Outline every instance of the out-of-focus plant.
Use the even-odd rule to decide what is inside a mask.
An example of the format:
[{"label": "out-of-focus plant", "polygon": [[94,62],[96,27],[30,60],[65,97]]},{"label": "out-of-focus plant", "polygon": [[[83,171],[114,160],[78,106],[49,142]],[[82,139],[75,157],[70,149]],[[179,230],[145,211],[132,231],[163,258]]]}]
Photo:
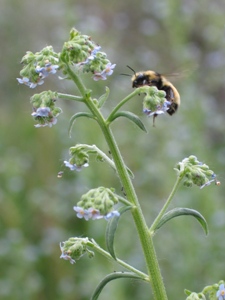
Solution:
[{"label": "out-of-focus plant", "polygon": [[[111,63],[99,45],[94,42],[89,36],[80,34],[76,29],[71,29],[69,41],[65,42],[60,53],[56,53],[51,45],[34,54],[28,51],[21,61],[23,67],[20,73],[21,78],[17,78],[18,82],[33,89],[38,85],[42,85],[47,77],[60,71],[63,73],[60,79],[73,81],[79,92],[78,96],[58,92],[48,91],[33,95],[30,100],[33,111],[31,115],[37,123],[35,127],[51,127],[57,123],[57,118],[63,110],[55,105],[59,99],[64,99],[81,102],[88,108],[89,112],[77,112],[70,118],[69,133],[73,129],[74,123],[80,117],[90,118],[97,122],[110,150],[110,157],[95,145],[78,144],[70,148],[70,160],[63,163],[72,171],[80,171],[85,167],[89,167],[89,155],[94,155],[98,161],[110,165],[123,187],[123,195],[117,194],[114,189],[101,186],[90,190],[85,194],[81,198],[73,208],[78,218],[97,220],[104,218],[107,222],[106,227],[106,249],[101,248],[93,237],[72,237],[65,241],[60,243],[61,257],[73,264],[86,254],[92,259],[97,251],[108,259],[115,261],[128,271],[126,272],[120,271],[109,274],[101,281],[92,295],[92,299],[97,299],[105,285],[112,280],[122,278],[135,278],[150,284],[155,299],[160,300],[168,299],[154,246],[153,237],[164,224],[175,217],[187,215],[195,218],[200,223],[206,234],[208,233],[208,227],[205,219],[198,211],[188,208],[176,208],[167,210],[181,182],[187,187],[196,186],[203,188],[213,183],[220,185],[215,174],[207,165],[202,163],[193,155],[184,159],[176,165],[174,169],[177,174],[177,179],[167,200],[155,219],[149,227],[144,217],[141,206],[141,201],[137,196],[132,181],[134,175],[125,163],[111,129],[111,124],[120,117],[124,117],[128,119],[146,133],[145,127],[140,118],[130,111],[122,111],[121,107],[139,93],[143,96],[143,112],[148,111],[148,115],[155,117],[167,111],[170,105],[165,97],[165,92],[160,90],[153,86],[143,86],[136,89],[117,104],[107,117],[103,115],[102,108],[109,97],[109,90],[106,86],[106,92],[98,99],[93,98],[92,91],[87,89],[80,76],[81,72],[91,73],[94,81],[105,80],[112,74],[116,65]],[[114,245],[115,236],[120,218],[129,210],[136,226],[146,263],[146,272],[141,271],[117,257]],[[196,293],[185,290],[188,299],[206,299],[206,295],[210,299],[225,299],[225,292],[224,281],[204,288],[202,292]],[[62,177],[62,171],[57,176]]]}]

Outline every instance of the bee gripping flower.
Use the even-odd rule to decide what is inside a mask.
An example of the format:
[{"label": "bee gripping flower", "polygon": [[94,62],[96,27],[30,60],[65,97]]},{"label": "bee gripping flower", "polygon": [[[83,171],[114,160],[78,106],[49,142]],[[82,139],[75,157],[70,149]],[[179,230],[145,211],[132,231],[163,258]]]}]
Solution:
[{"label": "bee gripping flower", "polygon": [[150,117],[153,116],[153,124],[154,126],[154,121],[157,116],[161,114],[163,114],[170,108],[171,102],[167,101],[165,97],[165,95],[166,95],[164,91],[159,90],[154,86],[148,87],[150,86],[143,86],[139,88],[141,93],[144,93],[145,95],[143,102],[143,113]]}]

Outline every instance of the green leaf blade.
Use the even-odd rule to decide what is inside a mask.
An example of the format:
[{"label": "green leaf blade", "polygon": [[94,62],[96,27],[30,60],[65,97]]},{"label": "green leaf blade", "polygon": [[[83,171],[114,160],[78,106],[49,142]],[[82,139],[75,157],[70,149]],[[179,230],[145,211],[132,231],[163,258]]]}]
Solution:
[{"label": "green leaf blade", "polygon": [[128,210],[129,210],[133,207],[131,206],[124,206],[120,208],[119,207],[118,211],[120,214],[119,216],[115,216],[108,221],[106,229],[106,244],[108,251],[115,260],[116,260],[116,257],[114,249],[114,241],[116,230],[117,229],[119,220],[122,214]]},{"label": "green leaf blade", "polygon": [[106,285],[108,283],[113,280],[121,278],[125,278],[136,279],[143,280],[142,278],[135,274],[130,272],[113,272],[115,273],[108,274],[99,284],[93,294],[91,298],[91,300],[97,300],[101,292]]},{"label": "green leaf blade", "polygon": [[95,119],[95,118],[91,113],[83,112],[79,112],[81,113],[77,113],[72,116],[70,120],[68,132],[69,132],[69,136],[71,136],[71,134],[72,128],[76,120],[81,117],[85,117],[93,119]]},{"label": "green leaf blade", "polygon": [[156,231],[163,225],[171,219],[180,216],[192,216],[197,219],[198,223],[199,222],[203,229],[206,235],[208,235],[208,227],[207,223],[205,219],[198,211],[188,208],[176,208],[174,209],[169,211],[163,215],[163,216],[157,225],[155,229],[155,231]]},{"label": "green leaf blade", "polygon": [[108,87],[105,87],[106,93],[101,96],[100,97],[98,100],[98,108],[100,108],[104,105],[107,100],[109,96],[110,91]]},{"label": "green leaf blade", "polygon": [[134,123],[143,131],[147,133],[147,131],[144,125],[138,116],[133,113],[132,113],[128,111],[122,111],[115,113],[110,120],[111,122],[120,117],[124,117],[128,119]]}]

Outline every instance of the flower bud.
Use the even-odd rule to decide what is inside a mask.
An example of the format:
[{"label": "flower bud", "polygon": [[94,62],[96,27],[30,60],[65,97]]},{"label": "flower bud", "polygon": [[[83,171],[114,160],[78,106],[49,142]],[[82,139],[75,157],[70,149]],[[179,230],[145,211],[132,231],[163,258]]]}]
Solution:
[{"label": "flower bud", "polygon": [[[106,76],[110,76],[113,72],[115,65],[110,62],[107,58],[106,53],[100,51],[101,47],[94,42],[90,37],[85,35],[81,35],[77,30],[73,28],[70,33],[70,38],[68,42],[65,42],[61,53],[60,57],[63,63],[75,65],[77,68],[82,69],[83,72],[91,72],[94,74],[93,78],[95,81],[100,80],[106,80]],[[62,71],[66,74],[67,71],[66,68]],[[62,63],[62,69],[64,66]]]},{"label": "flower bud", "polygon": [[21,63],[23,64],[23,68],[20,72],[21,77],[23,78],[17,78],[17,79],[20,84],[24,84],[31,88],[35,88],[38,85],[40,85],[44,83],[44,78],[45,78],[50,74],[55,74],[60,66],[58,65],[59,59],[58,54],[54,52],[52,46],[48,46],[43,49],[39,52],[35,53],[35,54],[29,51],[26,54],[22,59]]},{"label": "flower bud", "polygon": [[65,166],[69,168],[73,171],[73,170],[80,171],[84,167],[88,167],[89,165],[89,154],[86,152],[88,152],[83,145],[79,145],[79,144],[75,146],[70,148],[70,152],[71,158],[70,157],[69,161],[64,161]]},{"label": "flower bud", "polygon": [[171,103],[165,99],[166,94],[164,91],[160,90],[160,91],[154,86],[148,87],[150,86],[145,86],[140,88],[140,91],[145,93],[146,94],[143,101],[143,112],[149,116],[153,116],[155,117],[160,114],[162,114],[168,110]]},{"label": "flower bud", "polygon": [[192,185],[196,185],[202,188],[209,185],[213,182],[217,185],[218,181],[216,180],[216,176],[214,172],[211,170],[209,168],[206,164],[202,164],[204,163],[198,161],[197,157],[196,157],[192,155],[187,158],[183,159],[183,161],[178,163],[175,169],[176,173],[177,172],[178,176],[184,176],[184,185],[188,187],[191,187]]},{"label": "flower bud", "polygon": [[115,216],[119,216],[120,215],[118,211],[113,210],[114,204],[118,203],[118,199],[116,195],[113,193],[113,189],[111,189],[103,187],[98,187],[100,188],[92,189],[81,197],[81,200],[76,204],[78,205],[73,207],[76,212],[78,218],[84,218],[85,220],[94,219],[92,220],[104,218],[107,220]]},{"label": "flower bud", "polygon": [[33,106],[33,110],[32,114],[31,114],[38,123],[34,126],[37,127],[42,127],[47,126],[51,127],[51,126],[56,124],[57,123],[57,119],[56,117],[62,112],[61,108],[55,106],[55,104],[57,97],[57,93],[55,92],[50,91],[46,91],[39,94],[36,94],[31,97],[30,102],[31,102]]},{"label": "flower bud", "polygon": [[63,242],[60,243],[60,249],[62,253],[60,257],[66,260],[69,260],[71,264],[73,264],[78,260],[87,252],[89,253],[89,257],[92,258],[93,256],[93,252],[88,249],[87,248],[88,238],[80,238],[74,237],[76,238],[71,238],[67,241]]}]

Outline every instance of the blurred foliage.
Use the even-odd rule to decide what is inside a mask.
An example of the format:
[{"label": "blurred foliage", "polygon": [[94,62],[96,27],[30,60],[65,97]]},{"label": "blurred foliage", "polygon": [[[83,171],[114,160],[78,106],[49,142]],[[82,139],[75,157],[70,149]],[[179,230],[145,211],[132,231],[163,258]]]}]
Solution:
[{"label": "blurred foliage", "polygon": [[[225,278],[223,264],[225,243],[224,237],[225,223],[224,198],[225,140],[224,128],[225,98],[225,23],[224,18],[225,0],[180,1],[176,0],[104,1],[79,0],[75,1],[47,0],[31,1],[2,0],[0,4],[1,46],[0,62],[2,75],[0,81],[1,108],[0,113],[0,200],[1,204],[0,219],[0,298],[7,300],[24,299],[87,300],[101,278],[119,267],[98,256],[91,260],[85,257],[74,265],[59,259],[60,254],[59,243],[72,236],[90,236],[104,246],[105,221],[89,222],[77,219],[72,209],[83,193],[99,185],[116,188],[119,194],[121,187],[112,170],[92,160],[91,167],[77,174],[67,171],[61,180],[56,175],[62,168],[62,161],[68,158],[68,148],[77,143],[94,143],[107,152],[107,148],[98,127],[90,120],[76,122],[71,139],[66,135],[70,116],[84,107],[80,104],[64,102],[61,106],[64,112],[54,128],[34,128],[29,98],[35,93],[50,89],[71,93],[77,93],[70,82],[61,81],[56,83],[53,76],[34,91],[16,83],[20,68],[20,60],[27,50],[35,52],[50,44],[59,52],[73,25],[84,34],[91,35],[102,47],[112,62],[117,64],[114,74],[106,83],[111,88],[111,98],[104,108],[106,114],[125,96],[132,91],[129,78],[119,74],[131,72],[125,66],[129,65],[137,71],[149,69],[167,73],[184,71],[185,75],[173,81],[181,95],[181,107],[174,117],[162,116],[156,120],[156,128],[152,128],[152,120],[142,117],[140,96],[130,102],[127,108],[139,114],[150,132],[146,135],[125,119],[120,119],[112,126],[126,163],[135,174],[134,183],[147,219],[151,223],[167,197],[175,180],[174,164],[192,153],[214,170],[222,184],[218,187],[212,185],[201,190],[194,188],[181,188],[175,197],[173,205],[198,209],[207,219],[210,231],[208,238],[203,235],[201,227],[189,218],[179,218],[165,225],[155,237],[155,241],[161,267],[170,299],[184,299],[183,288],[199,291],[206,285]],[[140,245],[136,239],[133,223],[128,212],[121,221],[117,235],[117,255],[145,271]],[[120,280],[109,284],[99,299],[152,299],[148,285],[135,281]],[[97,99],[104,91],[105,82],[94,83],[87,74],[84,78],[87,86],[91,87]]]}]

